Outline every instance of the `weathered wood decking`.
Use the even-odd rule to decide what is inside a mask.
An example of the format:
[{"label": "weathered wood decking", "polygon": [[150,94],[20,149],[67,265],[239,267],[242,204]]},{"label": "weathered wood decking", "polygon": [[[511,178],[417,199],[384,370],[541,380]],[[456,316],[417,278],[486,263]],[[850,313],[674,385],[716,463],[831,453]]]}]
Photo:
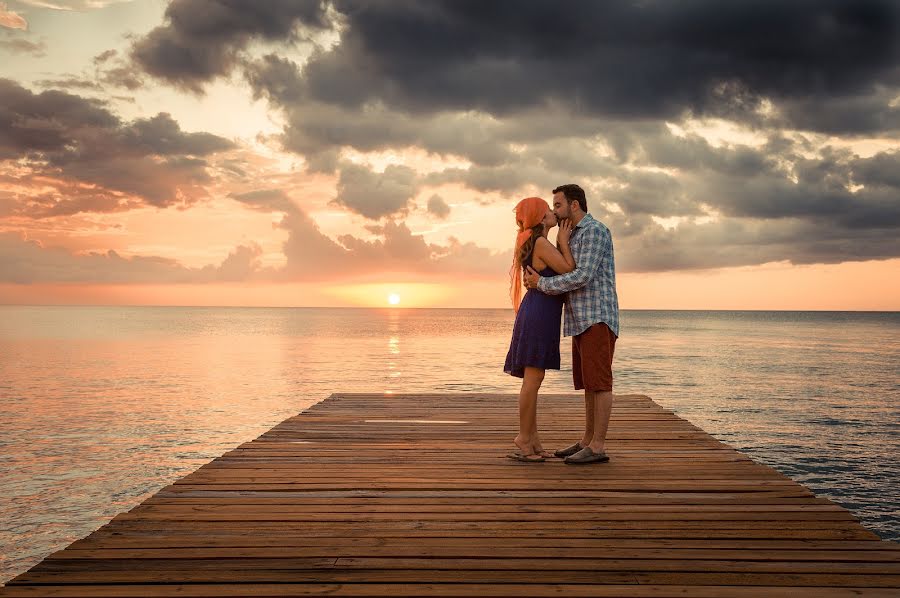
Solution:
[{"label": "weathered wood decking", "polygon": [[[516,398],[510,395],[377,395],[337,394],[186,476],[87,537],[54,554],[0,590],[2,596],[291,596],[326,594],[341,596],[795,596],[900,595],[900,544],[881,541],[844,510],[771,469],[754,462],[641,395],[618,395],[609,434],[610,464],[568,466],[557,460],[532,465],[504,459],[516,427]],[[578,396],[542,396],[539,415],[546,447],[562,446],[578,438],[584,409]]]}]

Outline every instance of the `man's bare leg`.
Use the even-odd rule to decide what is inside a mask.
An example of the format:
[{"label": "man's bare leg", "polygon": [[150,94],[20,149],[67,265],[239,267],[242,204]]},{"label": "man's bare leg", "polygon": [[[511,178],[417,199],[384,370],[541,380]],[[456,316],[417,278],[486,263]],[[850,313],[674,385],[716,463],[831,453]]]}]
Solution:
[{"label": "man's bare leg", "polygon": [[609,425],[613,400],[613,393],[610,391],[601,391],[599,392],[592,392],[594,409],[593,414],[593,433],[590,441],[586,445],[595,453],[601,453],[605,452],[606,437]]},{"label": "man's bare leg", "polygon": [[592,442],[594,435],[596,411],[595,402],[595,393],[591,391],[585,390],[584,394],[585,408],[585,431],[579,443],[581,447],[586,447]]}]

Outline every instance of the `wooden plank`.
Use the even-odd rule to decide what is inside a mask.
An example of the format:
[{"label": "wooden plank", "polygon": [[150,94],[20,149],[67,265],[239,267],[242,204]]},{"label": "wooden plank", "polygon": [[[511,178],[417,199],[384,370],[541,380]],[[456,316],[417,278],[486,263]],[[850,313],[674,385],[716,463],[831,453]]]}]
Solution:
[{"label": "wooden plank", "polygon": [[[46,585],[11,588],[7,596],[22,598],[40,596],[63,598],[79,598],[89,596],[112,598],[123,598],[164,596],[184,596],[192,598],[211,598],[241,596],[260,597],[318,596],[323,595],[361,597],[420,596],[481,596],[499,598],[518,598],[522,596],[547,597],[569,596],[573,598],[639,598],[650,596],[661,598],[689,597],[696,598],[796,598],[799,590],[794,587],[757,585],[748,587],[721,585],[638,585],[636,580],[607,584],[487,583],[403,583],[381,584],[359,583],[313,583],[303,584],[281,583],[208,584],[100,585]],[[807,586],[800,589],[805,595],[826,598],[844,598],[864,595],[873,598],[896,598],[896,590],[867,587],[827,587]]]},{"label": "wooden plank", "polygon": [[[610,464],[574,468],[559,461],[526,465],[505,459],[515,428],[515,396],[498,394],[438,395],[376,395],[340,393],[333,396],[194,471],[67,548],[53,554],[0,589],[1,596],[275,596],[331,594],[341,596],[792,596],[900,596],[900,544],[881,541],[845,510],[772,469],[759,464],[641,395],[617,395],[609,435]],[[540,415],[546,447],[568,444],[578,436],[584,404],[575,395],[543,395]]]}]

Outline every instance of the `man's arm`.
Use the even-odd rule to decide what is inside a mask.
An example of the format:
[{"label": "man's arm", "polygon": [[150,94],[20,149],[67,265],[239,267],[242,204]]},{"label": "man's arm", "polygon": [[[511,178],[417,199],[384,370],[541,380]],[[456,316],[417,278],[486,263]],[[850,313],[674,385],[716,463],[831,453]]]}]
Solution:
[{"label": "man's arm", "polygon": [[537,283],[537,288],[546,294],[554,295],[568,292],[585,286],[596,273],[603,257],[608,250],[610,237],[597,227],[590,227],[582,233],[581,245],[576,260],[576,266],[574,270],[566,274],[550,277],[541,277]]}]

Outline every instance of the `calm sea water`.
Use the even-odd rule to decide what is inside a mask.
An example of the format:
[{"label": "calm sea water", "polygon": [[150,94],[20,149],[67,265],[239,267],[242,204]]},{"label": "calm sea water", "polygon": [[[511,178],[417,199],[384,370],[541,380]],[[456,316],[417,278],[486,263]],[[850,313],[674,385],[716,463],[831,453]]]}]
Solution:
[{"label": "calm sea water", "polygon": [[[511,310],[408,310],[240,308],[0,307],[0,582],[8,580],[189,472],[336,391],[518,392],[518,381],[501,372],[513,319]],[[644,393],[721,439],[850,509],[884,539],[900,539],[900,313],[625,311],[616,352],[616,391]],[[548,373],[545,390],[571,393],[567,344],[563,345],[563,371]]]}]

